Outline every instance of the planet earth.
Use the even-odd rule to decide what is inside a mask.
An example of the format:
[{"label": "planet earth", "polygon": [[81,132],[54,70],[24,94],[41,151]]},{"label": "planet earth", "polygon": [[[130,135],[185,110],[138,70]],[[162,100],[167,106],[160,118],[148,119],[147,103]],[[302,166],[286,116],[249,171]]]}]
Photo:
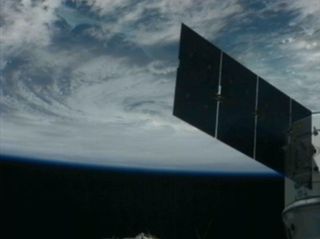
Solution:
[{"label": "planet earth", "polygon": [[281,90],[312,110],[319,110],[320,72],[320,2],[316,0],[266,0],[262,1],[248,0],[201,0],[136,0],[132,1],[118,0],[48,0],[40,1],[22,0],[18,1],[1,0],[0,49],[0,154],[27,157],[43,161],[54,161],[89,165],[173,171],[251,173],[274,174],[272,170],[254,161],[174,117],[172,112],[176,73],[178,62],[179,41],[181,22],[186,24],[227,53]]}]

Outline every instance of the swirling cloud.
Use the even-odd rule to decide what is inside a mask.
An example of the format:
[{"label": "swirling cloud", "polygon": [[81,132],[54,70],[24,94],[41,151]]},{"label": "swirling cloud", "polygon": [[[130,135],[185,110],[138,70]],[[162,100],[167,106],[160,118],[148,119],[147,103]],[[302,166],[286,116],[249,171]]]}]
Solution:
[{"label": "swirling cloud", "polygon": [[14,1],[5,0],[1,9],[0,43],[1,47],[0,104],[0,145],[1,153],[101,165],[114,166],[212,171],[271,172],[264,167],[176,119],[172,115],[172,109],[180,27],[181,21],[186,23],[262,76],[286,92],[311,107],[317,107],[319,86],[317,79],[319,72],[319,36],[317,30],[317,7],[312,8],[297,0],[289,5],[282,1],[266,1],[264,5],[251,5],[237,0],[217,1],[176,0],[146,1],[125,1],[82,0],[64,1],[55,0],[37,1]]}]

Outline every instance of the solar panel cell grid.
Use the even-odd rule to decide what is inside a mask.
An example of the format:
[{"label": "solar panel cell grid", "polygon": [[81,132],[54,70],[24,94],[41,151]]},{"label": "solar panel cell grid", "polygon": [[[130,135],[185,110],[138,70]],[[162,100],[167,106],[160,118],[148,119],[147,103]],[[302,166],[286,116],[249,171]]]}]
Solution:
[{"label": "solar panel cell grid", "polygon": [[[217,138],[228,145],[281,173],[285,173],[292,179],[305,185],[309,185],[311,178],[310,168],[312,155],[310,150],[311,144],[311,111],[306,108],[255,74],[183,24],[181,32],[181,40],[179,57],[180,63],[177,74],[176,88],[174,106],[174,115],[203,131]],[[303,140],[291,145],[293,138],[290,132],[292,126],[297,126],[300,120],[304,134]],[[295,128],[295,134],[300,134],[301,130]]]},{"label": "solar panel cell grid", "polygon": [[255,113],[256,90],[257,76],[239,63],[227,55],[224,54],[222,66],[221,89],[221,102],[219,110],[219,118],[217,138],[227,144],[233,147],[243,153],[251,157],[253,156],[255,119]]}]

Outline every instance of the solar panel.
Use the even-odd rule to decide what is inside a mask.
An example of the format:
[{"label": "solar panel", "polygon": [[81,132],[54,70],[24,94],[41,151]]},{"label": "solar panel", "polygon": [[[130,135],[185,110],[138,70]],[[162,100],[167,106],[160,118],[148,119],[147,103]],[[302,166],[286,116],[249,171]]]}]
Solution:
[{"label": "solar panel", "polygon": [[218,91],[219,75],[219,68],[221,51],[216,48],[211,46],[211,44],[187,27],[183,25],[181,33],[180,59],[180,63],[177,74],[174,108],[174,115],[209,134],[215,137],[215,126],[217,103],[215,98]]},{"label": "solar panel", "polygon": [[[292,117],[291,124],[297,121],[304,119],[304,118],[308,118],[310,121],[311,122],[311,118],[312,112],[308,109],[296,101],[292,99]],[[311,130],[311,124],[310,125],[310,132]]]},{"label": "solar panel", "polygon": [[177,74],[174,108],[174,115],[232,147],[271,168],[286,175],[295,181],[306,186],[311,185],[311,171],[310,171],[312,156],[311,131],[311,111],[306,108],[249,70],[186,26],[182,25],[179,57],[180,61]]},{"label": "solar panel", "polygon": [[221,91],[221,100],[219,108],[218,123],[218,129],[217,138],[230,146],[251,157],[253,157],[254,147],[255,117],[256,92],[257,76],[228,55],[224,54],[222,64]]},{"label": "solar panel", "polygon": [[257,127],[256,130],[256,148],[255,159],[279,172],[284,173],[284,161],[286,154],[286,148],[290,123],[290,98],[286,95],[264,80],[260,78],[259,80],[258,95]]}]

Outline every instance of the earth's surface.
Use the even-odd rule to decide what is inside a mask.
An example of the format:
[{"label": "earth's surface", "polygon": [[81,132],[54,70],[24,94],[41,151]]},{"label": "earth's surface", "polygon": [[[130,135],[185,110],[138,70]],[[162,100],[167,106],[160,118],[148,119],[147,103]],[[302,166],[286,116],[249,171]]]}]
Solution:
[{"label": "earth's surface", "polygon": [[272,173],[270,170],[254,162],[172,116],[172,109],[176,70],[178,63],[178,44],[181,22],[185,23],[248,67],[286,93],[313,110],[319,110],[320,70],[320,2],[316,0],[267,0],[263,1],[243,0],[199,0],[137,0],[133,1],[117,0],[69,0],[21,1],[1,0],[0,43],[1,48],[0,63],[0,149],[2,154],[98,165],[142,168],[220,172],[257,172]]}]

